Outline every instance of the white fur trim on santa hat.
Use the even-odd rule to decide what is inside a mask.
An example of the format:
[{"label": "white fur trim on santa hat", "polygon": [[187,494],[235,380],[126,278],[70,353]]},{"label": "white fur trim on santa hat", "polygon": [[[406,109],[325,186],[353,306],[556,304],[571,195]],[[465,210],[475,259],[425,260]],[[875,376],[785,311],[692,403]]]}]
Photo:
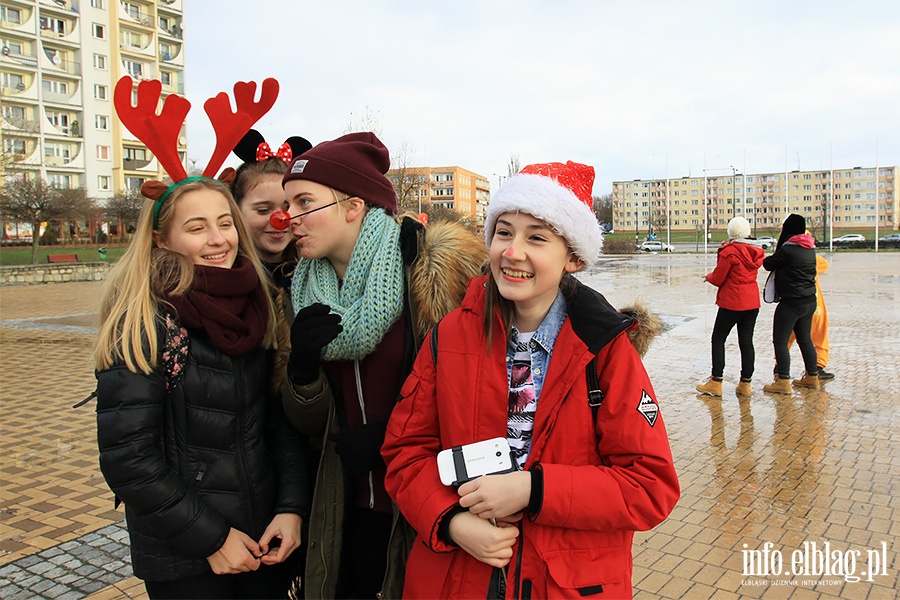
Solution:
[{"label": "white fur trim on santa hat", "polygon": [[587,270],[596,263],[602,247],[602,232],[595,215],[591,209],[577,198],[574,193],[549,177],[533,174],[521,174],[512,177],[502,184],[489,203],[484,230],[487,244],[490,247],[498,217],[505,213],[518,211],[527,213],[551,225],[555,231],[565,239],[577,257],[583,261]]}]

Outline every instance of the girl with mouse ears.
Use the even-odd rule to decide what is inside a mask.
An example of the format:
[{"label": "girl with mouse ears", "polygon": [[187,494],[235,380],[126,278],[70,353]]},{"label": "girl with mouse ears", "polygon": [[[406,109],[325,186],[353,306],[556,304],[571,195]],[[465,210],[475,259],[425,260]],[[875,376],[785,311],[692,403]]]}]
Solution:
[{"label": "girl with mouse ears", "polygon": [[[490,259],[490,272],[471,281],[461,307],[442,319],[430,339],[432,352],[420,352],[389,421],[382,453],[387,463],[386,488],[419,536],[407,563],[405,598],[580,598],[596,594],[614,598],[631,597],[633,531],[650,529],[668,517],[680,494],[666,431],[653,388],[628,332],[637,326],[635,319],[615,310],[600,294],[574,279],[573,275],[596,264],[603,238],[592,208],[593,167],[571,162],[530,165],[506,181],[489,203],[485,227]],[[441,484],[435,456],[442,450],[498,437],[507,437],[520,471],[479,477],[455,489]]]}]

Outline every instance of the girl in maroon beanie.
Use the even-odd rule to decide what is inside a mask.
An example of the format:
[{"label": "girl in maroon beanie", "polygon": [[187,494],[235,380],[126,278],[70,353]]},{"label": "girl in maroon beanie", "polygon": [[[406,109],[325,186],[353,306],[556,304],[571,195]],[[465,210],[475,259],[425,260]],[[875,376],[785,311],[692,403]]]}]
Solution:
[{"label": "girl in maroon beanie", "polygon": [[453,222],[432,222],[426,230],[416,218],[398,218],[395,191],[385,175],[390,167],[389,151],[373,133],[353,133],[318,145],[294,159],[283,180],[293,237],[300,258],[292,279],[293,320],[284,407],[289,419],[321,452],[310,520],[309,549],[304,586],[307,598],[373,598],[382,591],[388,598],[400,596],[406,557],[412,538],[384,489],[386,466],[380,454],[386,425],[425,334],[435,322],[461,302],[469,279],[479,273],[486,258],[485,248],[475,235]]}]

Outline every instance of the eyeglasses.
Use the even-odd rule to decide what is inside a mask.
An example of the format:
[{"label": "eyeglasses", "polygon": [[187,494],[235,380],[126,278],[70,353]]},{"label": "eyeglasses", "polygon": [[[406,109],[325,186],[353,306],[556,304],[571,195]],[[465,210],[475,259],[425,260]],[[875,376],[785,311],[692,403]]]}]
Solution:
[{"label": "eyeglasses", "polygon": [[348,197],[302,213],[296,215],[291,217],[287,211],[282,210],[274,211],[270,216],[270,224],[277,230],[284,230],[288,228],[291,220],[303,217],[320,210],[333,206],[351,198]]}]

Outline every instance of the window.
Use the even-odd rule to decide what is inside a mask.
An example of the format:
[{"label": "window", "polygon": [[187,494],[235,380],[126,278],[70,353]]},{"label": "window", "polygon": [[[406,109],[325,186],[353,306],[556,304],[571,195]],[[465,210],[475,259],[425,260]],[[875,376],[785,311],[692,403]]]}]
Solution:
[{"label": "window", "polygon": [[127,72],[135,79],[141,79],[143,72],[143,64],[139,62],[125,60],[123,63]]},{"label": "window", "polygon": [[24,78],[18,74],[2,72],[4,73],[0,73],[0,84],[4,88],[16,89],[20,91],[25,89]]},{"label": "window", "polygon": [[94,68],[101,70],[107,70],[107,56],[100,54],[93,54],[93,64]]},{"label": "window", "polygon": [[21,13],[20,9],[4,6],[0,6],[0,20],[15,24],[21,24]]},{"label": "window", "polygon": [[172,22],[169,17],[160,16],[158,20],[160,29],[167,31],[171,28]]},{"label": "window", "polygon": [[61,158],[68,159],[70,156],[70,151],[68,146],[54,143],[52,142],[46,142],[44,146],[44,156],[52,158]]},{"label": "window", "polygon": [[110,160],[110,150],[111,150],[110,146],[97,146],[97,159],[102,160]]},{"label": "window", "polygon": [[92,34],[94,38],[101,39],[106,39],[105,32],[105,28],[102,24],[92,23]]},{"label": "window", "polygon": [[122,7],[125,12],[133,19],[140,21],[142,16],[140,6],[136,4],[128,2],[122,2]]},{"label": "window", "polygon": [[121,44],[124,48],[126,46],[132,48],[144,48],[143,36],[137,32],[127,31],[122,31],[121,36]]},{"label": "window", "polygon": [[49,122],[55,127],[66,133],[68,132],[69,122],[69,114],[48,110],[46,114]]},{"label": "window", "polygon": [[102,9],[104,9],[105,5],[105,0],[91,0],[91,6],[95,8]]},{"label": "window", "polygon": [[25,140],[6,138],[3,141],[3,149],[4,153],[11,154],[25,155],[26,151]]},{"label": "window", "polygon": [[160,80],[163,85],[168,86],[172,86],[172,73],[167,71],[160,71]]},{"label": "window", "polygon": [[58,187],[65,188],[70,188],[71,186],[72,180],[71,176],[63,174],[48,174],[47,178],[49,183]]},{"label": "window", "polygon": [[125,187],[129,190],[135,191],[139,191],[145,180],[144,178],[134,177],[125,177]]},{"label": "window", "polygon": [[109,117],[105,115],[95,115],[95,128],[99,130],[109,130]]},{"label": "window", "polygon": [[104,85],[94,84],[94,98],[100,100],[108,100],[108,87]]},{"label": "window", "polygon": [[102,191],[107,191],[111,190],[111,177],[109,176],[102,175],[98,177],[98,189]]},{"label": "window", "polygon": [[7,104],[3,106],[3,116],[8,120],[14,123],[21,122],[25,120],[25,111],[24,107],[16,106],[11,106]]},{"label": "window", "polygon": [[130,148],[126,147],[124,150],[124,159],[127,160],[138,161],[142,161],[146,160],[147,151],[143,148]]},{"label": "window", "polygon": [[40,17],[39,22],[39,26],[42,31],[51,31],[55,32],[60,36],[64,36],[66,33],[66,23],[62,19],[58,19],[46,17]]},{"label": "window", "polygon": [[159,54],[161,59],[166,61],[171,60],[175,53],[174,48],[171,44],[163,43],[161,42],[159,45]]}]

